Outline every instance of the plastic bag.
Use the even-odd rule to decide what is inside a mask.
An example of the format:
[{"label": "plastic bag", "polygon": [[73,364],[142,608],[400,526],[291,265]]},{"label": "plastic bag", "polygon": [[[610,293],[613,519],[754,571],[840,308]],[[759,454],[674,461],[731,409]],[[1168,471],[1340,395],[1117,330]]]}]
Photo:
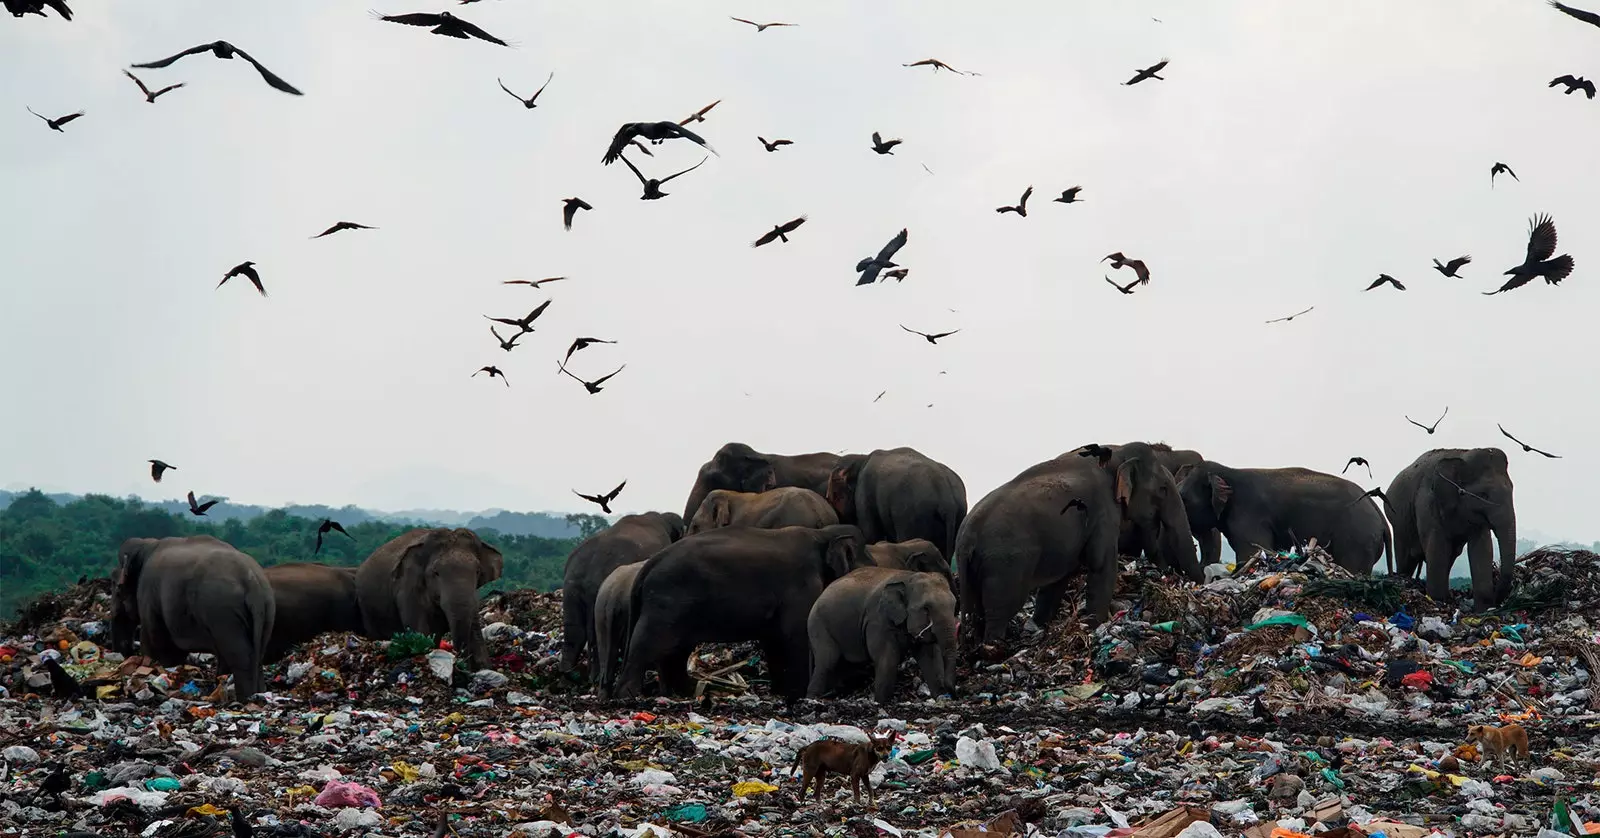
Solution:
[{"label": "plastic bag", "polygon": [[381,805],[381,799],[375,791],[358,783],[329,780],[314,801],[315,805],[325,808],[354,807],[377,807]]},{"label": "plastic bag", "polygon": [[997,771],[1002,769],[1001,764],[992,741],[986,739],[981,741],[963,736],[958,741],[956,745],[956,753],[958,761],[963,765],[971,766],[987,772]]}]

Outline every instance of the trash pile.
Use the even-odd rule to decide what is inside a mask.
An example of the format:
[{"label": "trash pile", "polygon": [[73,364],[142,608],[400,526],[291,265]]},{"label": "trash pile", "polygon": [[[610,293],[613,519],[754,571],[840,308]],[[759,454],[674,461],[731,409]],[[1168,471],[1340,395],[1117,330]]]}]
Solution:
[{"label": "trash pile", "polygon": [[[171,669],[109,651],[110,584],[100,579],[39,599],[0,634],[0,836],[474,836],[684,838],[737,835],[861,838],[995,838],[995,834],[1087,838],[1542,836],[1600,834],[1600,563],[1592,553],[1541,549],[1522,559],[1523,585],[1499,613],[1471,614],[1458,602],[1429,601],[1415,582],[1351,576],[1314,548],[1254,556],[1233,573],[1199,585],[1172,582],[1126,560],[1111,620],[1088,633],[1071,628],[1069,615],[1037,634],[1018,635],[1001,660],[967,656],[956,697],[933,698],[908,669],[894,704],[877,706],[860,691],[841,699],[786,705],[769,693],[757,646],[704,646],[690,663],[700,689],[694,699],[596,700],[579,675],[560,672],[561,595],[522,591],[486,595],[482,611],[491,669],[473,672],[445,641],[407,633],[385,642],[328,634],[268,670],[270,692],[244,705],[223,705],[210,659]],[[852,803],[848,779],[830,774],[820,802],[797,799],[796,752],[823,737],[865,743],[874,731],[894,732],[893,752],[867,775],[878,803]],[[1512,724],[1526,729],[1531,756],[1519,759]]]}]

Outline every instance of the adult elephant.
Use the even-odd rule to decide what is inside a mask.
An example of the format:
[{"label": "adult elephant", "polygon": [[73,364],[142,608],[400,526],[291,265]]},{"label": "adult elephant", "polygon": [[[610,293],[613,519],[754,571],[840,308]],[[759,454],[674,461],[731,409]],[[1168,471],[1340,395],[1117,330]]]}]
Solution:
[{"label": "adult elephant", "polygon": [[[1189,449],[1175,449],[1165,443],[1152,443],[1151,447],[1158,461],[1172,473],[1175,481],[1181,484],[1188,471],[1199,465],[1205,458],[1197,451]],[[1221,562],[1221,532],[1214,528],[1201,531],[1195,530],[1191,519],[1191,533],[1199,545],[1200,563],[1202,567]],[[1136,539],[1127,533],[1118,548],[1125,554],[1136,556],[1143,552]]]},{"label": "adult elephant", "polygon": [[683,520],[691,521],[707,494],[716,489],[726,489],[743,492],[759,492],[786,486],[810,489],[820,495],[825,495],[829,476],[840,456],[832,453],[812,453],[791,456],[758,452],[746,444],[731,442],[724,445],[700,469],[683,513]]},{"label": "adult elephant", "polygon": [[906,570],[940,574],[954,595],[956,587],[949,561],[933,543],[925,539],[914,539],[902,542],[881,542],[870,544],[866,548],[868,556],[876,567],[896,570]]},{"label": "adult elephant", "polygon": [[982,499],[968,515],[958,536],[954,555],[960,587],[962,613],[975,624],[985,645],[1002,641],[1011,620],[1031,593],[1037,591],[1033,622],[1042,627],[1054,618],[1075,573],[1087,573],[1087,611],[1091,624],[1107,620],[1117,577],[1118,544],[1125,518],[1147,550],[1199,582],[1203,578],[1176,483],[1147,443],[1130,443],[1113,449],[1098,445],[1086,446],[1029,468]]},{"label": "adult elephant", "polygon": [[271,587],[276,605],[275,620],[264,654],[263,663],[270,664],[281,660],[291,648],[327,632],[345,632],[364,633],[365,629],[357,596],[355,567],[337,567],[314,563],[286,563],[265,568],[263,572]]},{"label": "adult elephant", "polygon": [[706,495],[688,526],[688,535],[728,526],[740,526],[770,529],[792,526],[818,528],[840,524],[839,518],[834,510],[822,496],[809,489],[794,487],[781,487],[762,492],[741,492],[723,489],[713,490]]},{"label": "adult elephant", "polygon": [[268,640],[274,632],[276,606],[271,585],[256,560],[210,535],[159,539],[135,538],[124,541],[119,550],[111,629],[112,650],[132,656],[136,633],[142,654],[167,667],[185,663],[189,652],[214,653],[220,670],[234,674],[237,698],[242,701],[262,691],[264,683],[261,669]]},{"label": "adult elephant", "polygon": [[779,529],[725,528],[690,536],[658,553],[642,564],[630,592],[630,630],[624,661],[618,676],[617,691],[622,698],[640,695],[646,668],[657,665],[667,688],[680,692],[687,683],[681,664],[699,643],[759,640],[776,690],[792,700],[803,696],[810,666],[806,623],[813,603],[827,585],[867,561],[861,531],[853,526],[836,525],[820,529],[793,527]]},{"label": "adult elephant", "polygon": [[[636,562],[617,567],[601,584],[593,605],[594,615],[595,649],[593,656],[593,682],[599,695],[603,698],[611,697],[617,670],[627,647],[630,618],[630,601],[632,586],[644,562]],[[678,669],[686,669],[686,661],[677,661]]]},{"label": "adult elephant", "polygon": [[421,528],[406,532],[376,549],[357,570],[356,585],[367,636],[384,640],[407,628],[431,636],[448,632],[457,654],[479,669],[488,667],[488,654],[481,630],[477,589],[498,579],[503,571],[503,556],[469,529]]},{"label": "adult elephant", "polygon": [[1179,487],[1191,527],[1197,530],[1219,530],[1242,562],[1260,546],[1272,550],[1288,549],[1313,537],[1330,552],[1338,565],[1358,574],[1369,574],[1380,557],[1388,554],[1392,571],[1392,543],[1384,516],[1358,485],[1341,477],[1301,468],[1237,469],[1206,460],[1188,471]]},{"label": "adult elephant", "polygon": [[953,692],[957,650],[956,599],[938,574],[876,567],[855,569],[822,591],[810,611],[807,624],[812,660],[808,697],[821,698],[832,688],[834,671],[841,663],[871,664],[874,671],[874,699],[884,704],[892,700],[899,665],[908,652],[915,656],[920,675],[935,696]]},{"label": "adult elephant", "polygon": [[829,476],[826,497],[838,513],[840,522],[859,526],[869,542],[927,539],[947,555],[953,549],[959,527],[968,510],[964,484],[952,469],[908,447],[882,449],[863,455],[841,456]]},{"label": "adult elephant", "polygon": [[[1465,546],[1469,559],[1474,605],[1479,610],[1502,603],[1512,588],[1516,551],[1516,519],[1513,488],[1506,455],[1500,448],[1436,449],[1424,453],[1396,476],[1386,491],[1393,528],[1397,570],[1402,577],[1412,577],[1425,563],[1428,596],[1441,600],[1448,596],[1450,569]],[[1493,558],[1494,539],[1498,541],[1500,563],[1497,582]]]},{"label": "adult elephant", "polygon": [[603,583],[618,567],[643,561],[685,535],[684,521],[676,513],[648,512],[623,516],[609,527],[587,538],[577,546],[567,559],[562,587],[563,625],[561,668],[563,672],[573,671],[583,656],[588,655],[591,662],[591,677],[595,675],[594,658],[597,649],[596,628],[596,599]]}]

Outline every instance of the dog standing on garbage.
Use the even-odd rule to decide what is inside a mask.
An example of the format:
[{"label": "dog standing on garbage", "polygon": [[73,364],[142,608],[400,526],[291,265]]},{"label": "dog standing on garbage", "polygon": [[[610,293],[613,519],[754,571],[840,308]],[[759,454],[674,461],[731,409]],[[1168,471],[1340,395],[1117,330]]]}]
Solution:
[{"label": "dog standing on garbage", "polygon": [[[819,740],[808,745],[798,751],[791,775],[797,768],[803,771],[799,799],[803,801],[808,783],[815,782],[815,801],[822,801],[823,785],[829,772],[848,776],[851,783],[853,803],[859,804],[860,786],[877,763],[888,757],[898,734],[892,732],[886,736],[869,735],[869,744],[854,743],[835,740]],[[866,780],[869,806],[875,806],[875,797],[871,782]]]},{"label": "dog standing on garbage", "polygon": [[1521,725],[1513,723],[1498,728],[1485,725],[1470,726],[1468,730],[1467,741],[1481,744],[1485,755],[1493,758],[1497,764],[1503,760],[1508,750],[1518,759],[1525,761],[1529,758],[1529,740],[1527,732]]}]

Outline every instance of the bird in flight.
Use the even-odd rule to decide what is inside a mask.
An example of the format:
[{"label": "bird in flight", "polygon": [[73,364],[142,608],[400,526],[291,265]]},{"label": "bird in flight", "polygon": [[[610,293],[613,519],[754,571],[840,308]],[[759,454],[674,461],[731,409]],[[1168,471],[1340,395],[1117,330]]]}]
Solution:
[{"label": "bird in flight", "polygon": [[198,503],[195,495],[192,490],[187,493],[187,499],[189,510],[194,516],[205,516],[208,510],[217,504],[219,501],[215,499],[207,501],[204,503]]},{"label": "bird in flight", "polygon": [[253,261],[246,261],[234,267],[227,272],[217,286],[218,289],[230,279],[236,276],[242,276],[250,281],[264,298],[267,294]]},{"label": "bird in flight", "polygon": [[484,316],[492,321],[508,325],[516,326],[523,332],[533,332],[533,322],[538,319],[551,303],[551,300],[547,300],[523,318],[512,319],[508,318],[497,318]]},{"label": "bird in flight", "polygon": [[753,243],[751,247],[759,247],[777,240],[787,243],[789,241],[787,234],[792,232],[807,221],[807,216],[801,216],[783,224],[774,226],[772,230],[764,234]]},{"label": "bird in flight", "polygon": [[500,377],[505,386],[509,387],[509,381],[501,370],[497,366],[489,365],[481,368],[477,371],[473,373],[471,377],[475,377],[479,373],[487,373],[490,378]]},{"label": "bird in flight", "polygon": [[26,109],[34,115],[47,123],[48,127],[52,130],[63,133],[62,126],[71,122],[85,115],[84,110],[53,119],[44,116],[35,112],[30,107]]},{"label": "bird in flight", "polygon": [[1106,276],[1104,280],[1124,295],[1131,295],[1135,292],[1133,289],[1139,285],[1141,281],[1137,277],[1132,281],[1126,285],[1120,285]]},{"label": "bird in flight", "polygon": [[1345,467],[1340,474],[1346,473],[1351,466],[1358,465],[1366,467],[1370,479],[1372,475],[1369,462],[1365,458],[1357,456],[1349,459]]},{"label": "bird in flight", "polygon": [[568,361],[575,352],[582,350],[593,344],[616,344],[615,340],[607,340],[589,337],[580,337],[575,339],[569,348],[563,361],[563,365]]},{"label": "bird in flight", "polygon": [[758,136],[758,139],[765,148],[767,152],[775,152],[780,147],[793,144],[793,141],[786,139],[777,139],[770,142],[762,137]]},{"label": "bird in flight", "polygon": [[323,232],[310,238],[314,239],[321,238],[339,232],[349,230],[369,230],[377,228],[357,223],[345,221],[340,221]]},{"label": "bird in flight", "polygon": [[396,15],[380,15],[374,12],[374,17],[383,21],[413,26],[431,27],[431,33],[465,40],[475,38],[502,46],[510,46],[507,42],[492,35],[479,27],[448,12],[432,13],[415,13]]},{"label": "bird in flight", "polygon": [[599,393],[603,389],[601,385],[622,371],[626,365],[624,364],[615,371],[592,382],[584,380],[573,374],[565,367],[564,362],[558,362],[558,367],[561,373],[565,374],[582,384],[591,395]]},{"label": "bird in flight", "polygon": [[705,121],[705,115],[718,105],[721,100],[719,99],[705,106],[678,123],[681,127],[692,123]]},{"label": "bird in flight", "polygon": [[880,155],[889,154],[893,154],[892,149],[897,145],[901,144],[904,141],[900,139],[883,140],[879,132],[874,131],[872,135],[872,150]]},{"label": "bird in flight", "polygon": [[537,288],[546,283],[564,280],[568,278],[563,277],[554,277],[537,280],[513,280],[503,281],[503,284],[520,284],[527,285],[534,288]]},{"label": "bird in flight", "polygon": [[1581,76],[1576,77],[1571,74],[1567,74],[1552,80],[1547,87],[1553,87],[1559,84],[1566,86],[1565,94],[1569,95],[1576,91],[1581,90],[1585,93],[1588,99],[1595,99],[1596,87],[1594,83]]},{"label": "bird in flight", "polygon": [[676,173],[663,179],[647,178],[623,155],[622,160],[640,181],[643,186],[643,193],[640,200],[656,200],[667,196],[671,193],[665,193],[661,191],[660,187],[671,180],[698,168],[710,158],[705,156],[700,162],[689,168]]},{"label": "bird in flight", "polygon": [[1363,290],[1369,291],[1387,283],[1393,286],[1400,291],[1405,291],[1406,287],[1392,276],[1385,274],[1380,274],[1378,278]]},{"label": "bird in flight", "polygon": [[517,342],[527,331],[520,331],[513,333],[509,340],[501,336],[498,332],[495,326],[491,325],[490,329],[492,334],[496,339],[503,350],[509,352],[515,348]]},{"label": "bird in flight", "polygon": [[874,399],[872,403],[877,403],[884,395],[888,392],[886,390],[880,392]]},{"label": "bird in flight", "polygon": [[1472,261],[1471,256],[1465,255],[1451,260],[1447,263],[1442,264],[1435,257],[1433,266],[1435,270],[1439,271],[1443,276],[1453,278],[1459,278],[1457,271],[1462,267]]},{"label": "bird in flight", "polygon": [[1600,27],[1600,14],[1595,13],[1565,5],[1555,0],[1551,0],[1551,6],[1564,13],[1578,20]]},{"label": "bird in flight", "polygon": [[885,245],[876,256],[863,259],[858,262],[855,269],[861,274],[855,285],[859,286],[876,282],[882,269],[898,267],[892,260],[893,256],[908,242],[908,228],[904,228]]},{"label": "bird in flight", "polygon": [[154,482],[160,483],[163,473],[167,470],[176,470],[176,467],[166,463],[158,459],[152,459],[148,461],[151,466],[151,476]]},{"label": "bird in flight", "polygon": [[146,86],[144,82],[127,70],[123,70],[124,74],[129,78],[135,82],[144,95],[147,103],[154,103],[161,96],[173,90],[184,87],[186,83],[180,83],[169,85],[156,91],[152,91]]},{"label": "bird in flight", "polygon": [[762,32],[771,27],[788,27],[795,26],[798,24],[778,22],[761,23],[741,18],[729,16],[733,20],[756,27],[757,33]]},{"label": "bird in flight", "polygon": [[324,535],[330,532],[337,532],[353,540],[353,538],[338,522],[325,518],[319,525],[316,531],[316,539],[314,551],[314,555],[318,554],[322,545]]},{"label": "bird in flight", "polygon": [[[1458,496],[1464,496],[1471,497],[1486,504],[1493,505],[1498,505],[1497,503],[1467,490],[1458,483],[1446,476],[1440,471],[1435,474],[1458,490]],[[1385,501],[1387,505],[1386,497]]]},{"label": "bird in flight", "polygon": [[1403,417],[1409,422],[1424,430],[1430,435],[1434,434],[1436,429],[1442,420],[1448,413],[1449,407],[1447,406],[1439,418],[1431,426],[1422,424],[1412,419],[1408,416]]},{"label": "bird in flight", "polygon": [[572,227],[573,220],[576,214],[580,210],[593,210],[592,206],[582,199],[578,197],[571,197],[563,199],[563,221],[564,229],[570,231]]},{"label": "bird in flight", "polygon": [[1504,272],[1510,278],[1495,292],[1482,292],[1486,295],[1493,295],[1520,287],[1535,278],[1542,277],[1548,284],[1557,285],[1571,274],[1575,266],[1573,258],[1567,254],[1551,259],[1557,246],[1557,233],[1550,215],[1535,216],[1530,222],[1530,237],[1524,262]]},{"label": "bird in flight", "polygon": [[1070,510],[1076,508],[1083,510],[1087,514],[1088,507],[1085,501],[1080,498],[1071,498],[1061,510],[1059,514],[1063,515]]},{"label": "bird in flight", "polygon": [[1144,261],[1128,258],[1121,252],[1115,252],[1102,259],[1102,261],[1111,260],[1111,267],[1116,270],[1126,266],[1133,269],[1138,278],[1138,282],[1142,284],[1149,284],[1150,272]]},{"label": "bird in flight", "polygon": [[1491,185],[1493,188],[1495,177],[1501,173],[1505,173],[1511,176],[1514,180],[1521,181],[1510,167],[1502,162],[1495,162],[1491,168]]},{"label": "bird in flight", "polygon": [[64,20],[71,21],[73,16],[72,9],[62,0],[5,0],[4,6],[15,16],[19,18],[26,14],[34,14],[45,18],[44,9],[48,7],[55,10]]},{"label": "bird in flight", "polygon": [[901,328],[907,332],[921,336],[931,344],[937,345],[938,339],[950,336],[960,331],[960,329],[958,329],[947,332],[932,334],[922,332],[908,328],[901,324]]},{"label": "bird in flight", "polygon": [[1157,74],[1169,64],[1168,59],[1163,59],[1158,63],[1145,69],[1139,70],[1129,81],[1122,83],[1125,85],[1133,85],[1149,79],[1167,80],[1163,77]]},{"label": "bird in flight", "polygon": [[135,68],[146,69],[163,68],[186,56],[209,52],[218,59],[231,60],[236,56],[243,59],[254,67],[268,85],[280,91],[294,95],[303,95],[302,92],[279,77],[244,51],[225,41],[218,41],[197,46],[160,60],[131,65]]},{"label": "bird in flight", "polygon": [[522,103],[526,109],[532,109],[537,107],[536,101],[553,78],[553,70],[546,81],[535,93],[532,97],[524,98],[508,89],[501,80],[497,78],[500,87],[507,93]]},{"label": "bird in flight", "polygon": [[1314,305],[1304,310],[1288,316],[1265,321],[1268,324],[1279,322],[1284,322],[1291,321],[1295,318],[1314,310]]},{"label": "bird in flight", "polygon": [[608,166],[621,156],[623,150],[638,136],[650,141],[657,146],[668,139],[681,138],[687,139],[700,145],[713,154],[717,153],[703,138],[678,123],[665,121],[648,123],[625,123],[616,132],[602,160]]},{"label": "bird in flight", "polygon": [[958,75],[978,75],[977,73],[965,72],[956,69],[942,61],[932,58],[925,59],[902,65],[904,67],[931,66],[936,74],[940,70],[947,70]]},{"label": "bird in flight", "polygon": [[600,506],[604,513],[611,515],[612,511],[609,504],[616,499],[626,484],[626,479],[609,493],[602,495],[585,495],[574,490],[574,494],[585,500],[592,502]]},{"label": "bird in flight", "polygon": [[1075,186],[1063,191],[1060,197],[1051,200],[1067,204],[1083,201],[1077,197],[1082,188],[1081,186]]},{"label": "bird in flight", "polygon": [[1004,206],[996,208],[996,212],[1002,214],[1010,212],[1018,214],[1021,217],[1027,217],[1027,202],[1033,192],[1033,187],[1030,185],[1022,194],[1018,204],[1014,206]]},{"label": "bird in flight", "polygon": [[1503,428],[1503,426],[1497,423],[1497,427],[1504,436],[1516,443],[1526,452],[1531,453],[1537,453],[1549,458],[1561,458],[1560,456],[1534,447],[1518,439]]}]

